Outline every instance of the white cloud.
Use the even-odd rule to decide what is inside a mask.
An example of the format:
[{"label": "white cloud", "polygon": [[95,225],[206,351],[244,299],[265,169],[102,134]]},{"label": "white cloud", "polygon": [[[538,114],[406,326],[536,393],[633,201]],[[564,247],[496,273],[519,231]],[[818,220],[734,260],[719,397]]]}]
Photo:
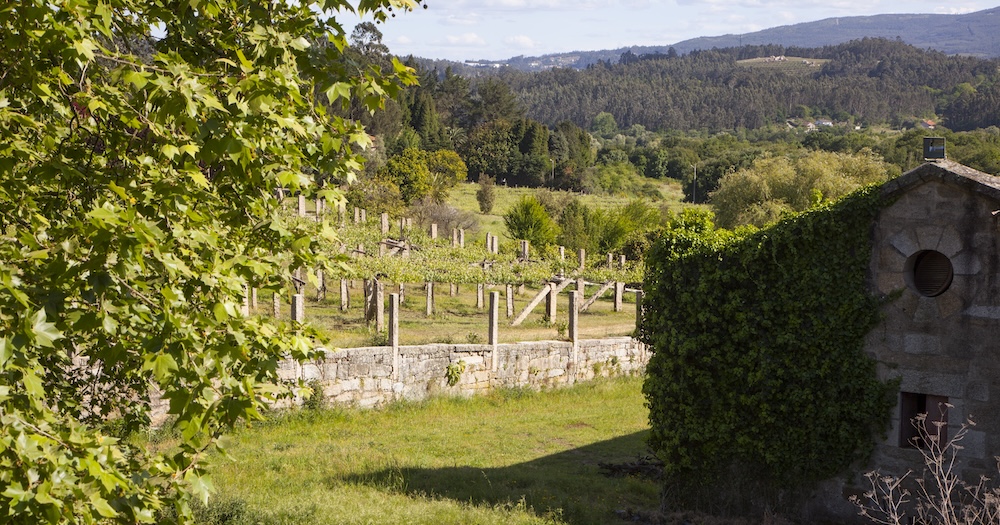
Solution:
[{"label": "white cloud", "polygon": [[482,2],[482,7],[504,10],[561,10],[572,11],[592,9],[603,7],[615,7],[620,3],[615,0],[486,0]]},{"label": "white cloud", "polygon": [[451,46],[465,46],[484,47],[488,44],[482,37],[475,33],[470,32],[459,35],[450,35],[445,37],[445,42]]},{"label": "white cloud", "polygon": [[403,35],[398,37],[394,39],[394,43],[402,45],[408,45],[414,43],[413,39],[407,36]]},{"label": "white cloud", "polygon": [[504,43],[508,45],[516,48],[525,49],[530,49],[534,48],[536,44],[535,44],[534,40],[527,36],[523,35],[514,35],[504,39]]},{"label": "white cloud", "polygon": [[444,22],[446,25],[457,26],[473,26],[479,24],[480,18],[478,14],[472,13],[473,14],[451,15],[445,16]]},{"label": "white cloud", "polygon": [[934,9],[934,13],[941,14],[949,14],[954,15],[961,14],[965,14],[981,10],[981,8],[971,7],[938,7]]}]

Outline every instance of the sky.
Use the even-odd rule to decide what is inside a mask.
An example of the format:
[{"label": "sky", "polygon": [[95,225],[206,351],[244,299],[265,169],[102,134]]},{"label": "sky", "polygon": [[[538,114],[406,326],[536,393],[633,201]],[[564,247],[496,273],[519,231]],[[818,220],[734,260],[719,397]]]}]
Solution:
[{"label": "sky", "polygon": [[[662,0],[426,0],[427,8],[399,14],[378,27],[383,33],[383,41],[394,55],[463,61],[470,60],[499,60],[521,55],[532,56],[563,52],[614,49],[631,46],[668,45],[696,37],[747,33],[778,26],[838,17],[894,13],[962,14],[997,7],[997,1],[957,0],[949,2],[926,0],[891,1],[883,0]],[[362,19],[349,15],[338,19],[348,31]]]}]

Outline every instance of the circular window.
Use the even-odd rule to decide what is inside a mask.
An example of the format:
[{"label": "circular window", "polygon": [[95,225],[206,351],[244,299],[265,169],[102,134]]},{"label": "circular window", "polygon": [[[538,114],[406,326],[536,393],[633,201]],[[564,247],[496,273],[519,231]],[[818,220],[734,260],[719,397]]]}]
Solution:
[{"label": "circular window", "polygon": [[908,262],[911,284],[917,292],[926,297],[934,297],[940,295],[950,287],[953,277],[953,267],[948,257],[939,252],[931,250],[924,250],[913,255]]}]

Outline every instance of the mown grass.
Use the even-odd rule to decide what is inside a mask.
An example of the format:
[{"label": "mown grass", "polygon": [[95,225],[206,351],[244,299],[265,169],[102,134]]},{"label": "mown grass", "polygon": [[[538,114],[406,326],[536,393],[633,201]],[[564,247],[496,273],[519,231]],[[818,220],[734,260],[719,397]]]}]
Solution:
[{"label": "mown grass", "polygon": [[229,449],[234,461],[220,459],[213,472],[219,492],[203,516],[205,523],[320,524],[438,524],[442,523],[581,524],[625,523],[619,516],[639,511],[652,512],[659,504],[657,481],[632,477],[610,478],[601,473],[598,463],[629,462],[646,453],[647,413],[641,393],[641,377],[597,381],[552,391],[503,390],[473,398],[437,398],[421,403],[399,403],[379,410],[336,409],[298,410],[282,414],[231,436]]}]

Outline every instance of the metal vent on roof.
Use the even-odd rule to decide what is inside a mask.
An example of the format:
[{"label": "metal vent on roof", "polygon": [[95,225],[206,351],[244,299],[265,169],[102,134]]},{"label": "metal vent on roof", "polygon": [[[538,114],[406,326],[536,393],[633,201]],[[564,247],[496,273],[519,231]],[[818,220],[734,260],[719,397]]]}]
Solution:
[{"label": "metal vent on roof", "polygon": [[931,161],[942,160],[946,158],[946,148],[945,139],[941,137],[924,137],[923,144],[924,160]]},{"label": "metal vent on roof", "polygon": [[950,287],[953,277],[953,269],[950,259],[942,253],[931,250],[927,250],[918,253],[914,256],[912,270],[912,284],[921,295],[928,297],[934,297],[940,295]]}]

